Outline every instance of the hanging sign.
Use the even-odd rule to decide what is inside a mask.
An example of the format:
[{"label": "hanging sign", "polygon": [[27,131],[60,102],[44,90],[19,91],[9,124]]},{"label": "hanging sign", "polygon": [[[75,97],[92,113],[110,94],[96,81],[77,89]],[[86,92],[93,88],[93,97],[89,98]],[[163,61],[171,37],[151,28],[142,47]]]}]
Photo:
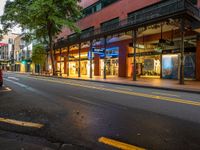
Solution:
[{"label": "hanging sign", "polygon": [[92,48],[92,51],[97,54],[101,54],[105,52],[105,49],[103,48]]}]

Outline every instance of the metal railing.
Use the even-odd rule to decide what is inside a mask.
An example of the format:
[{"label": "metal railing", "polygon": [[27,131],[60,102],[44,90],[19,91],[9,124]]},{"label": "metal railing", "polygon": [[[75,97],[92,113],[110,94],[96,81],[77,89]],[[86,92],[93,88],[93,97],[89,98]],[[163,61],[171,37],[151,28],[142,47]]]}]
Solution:
[{"label": "metal railing", "polygon": [[85,33],[81,33],[78,35],[74,37],[69,39],[65,39],[61,41],[56,43],[56,47],[60,47],[68,45],[68,43],[73,43],[73,42],[82,40],[87,39],[94,36],[99,35],[109,34],[109,32],[120,30],[120,29],[128,27],[137,25],[138,24],[144,23],[148,21],[166,16],[173,15],[177,14],[177,13],[185,11],[190,13],[189,14],[195,17],[199,17],[200,16],[200,12],[198,8],[188,0],[168,0],[166,1],[162,1],[150,6],[148,6],[135,12],[129,17],[116,23],[112,24],[109,25],[102,28],[97,28],[89,32]]}]

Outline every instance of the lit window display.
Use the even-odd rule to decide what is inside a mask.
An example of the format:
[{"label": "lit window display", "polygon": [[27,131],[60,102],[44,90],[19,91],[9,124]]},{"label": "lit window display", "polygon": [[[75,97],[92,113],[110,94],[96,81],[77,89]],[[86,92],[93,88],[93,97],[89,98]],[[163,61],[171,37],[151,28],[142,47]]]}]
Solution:
[{"label": "lit window display", "polygon": [[178,62],[179,58],[179,55],[177,54],[173,54],[169,55],[163,55],[162,58],[162,78],[167,79],[178,79],[178,74],[179,62],[178,64],[179,60]]},{"label": "lit window display", "polygon": [[185,59],[184,63],[185,61],[184,66],[184,74],[185,78],[190,78],[194,79],[195,78],[195,74],[196,64],[195,66],[196,58],[195,60],[196,56],[195,53],[190,53],[192,54],[185,54]]}]

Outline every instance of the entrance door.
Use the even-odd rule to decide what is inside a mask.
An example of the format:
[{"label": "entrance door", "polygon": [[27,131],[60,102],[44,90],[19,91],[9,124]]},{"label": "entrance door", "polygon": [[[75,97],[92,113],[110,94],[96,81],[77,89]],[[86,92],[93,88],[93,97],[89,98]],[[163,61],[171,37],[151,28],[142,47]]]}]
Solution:
[{"label": "entrance door", "polygon": [[118,76],[118,66],[119,68],[118,62],[118,58],[114,58],[116,59],[109,59],[107,60],[106,69],[106,74],[109,75],[114,76]]}]

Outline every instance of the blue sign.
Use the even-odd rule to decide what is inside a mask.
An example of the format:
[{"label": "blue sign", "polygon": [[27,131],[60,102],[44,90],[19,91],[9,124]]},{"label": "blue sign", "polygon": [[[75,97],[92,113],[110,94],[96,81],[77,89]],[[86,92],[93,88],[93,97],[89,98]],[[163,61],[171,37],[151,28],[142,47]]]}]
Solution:
[{"label": "blue sign", "polygon": [[92,48],[92,51],[97,54],[103,54],[105,51],[105,49],[103,48]]}]

